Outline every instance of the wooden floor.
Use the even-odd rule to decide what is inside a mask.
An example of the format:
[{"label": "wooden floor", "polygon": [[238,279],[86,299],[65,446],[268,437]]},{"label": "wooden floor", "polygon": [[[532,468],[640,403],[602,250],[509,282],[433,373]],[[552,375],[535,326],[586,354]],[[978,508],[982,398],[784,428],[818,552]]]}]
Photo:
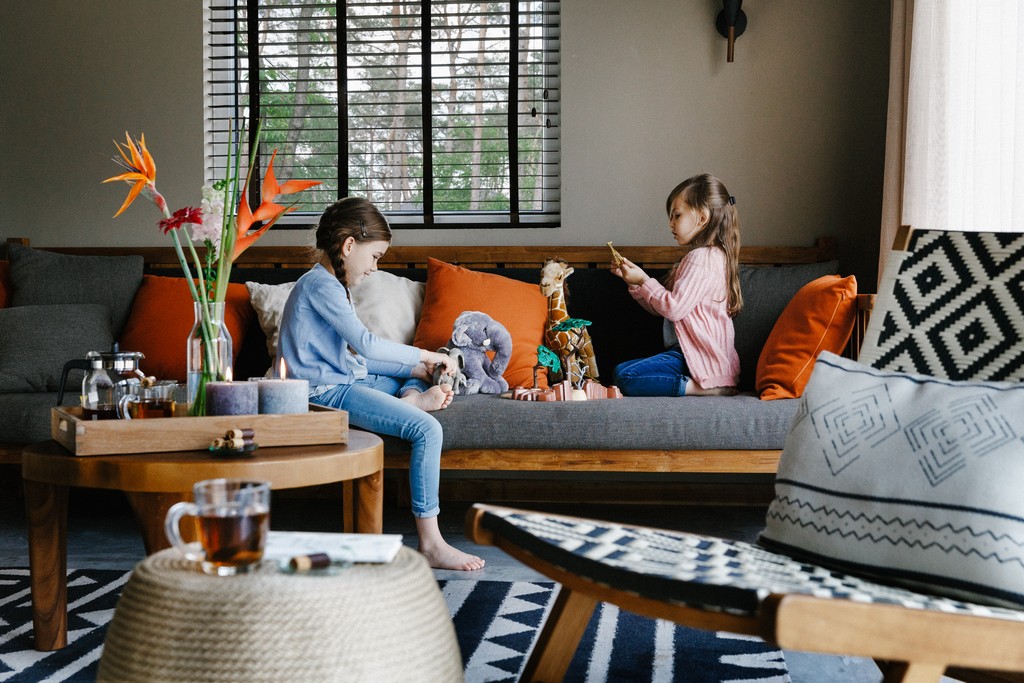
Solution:
[{"label": "wooden floor", "polygon": [[[130,568],[143,557],[142,543],[127,505],[120,494],[72,489],[69,507],[69,567]],[[734,538],[753,541],[763,525],[765,508],[694,505],[618,505],[526,503],[522,507]],[[466,540],[463,530],[463,519],[468,503],[443,504],[441,523],[443,534],[456,546],[479,554],[487,560],[487,568],[475,573],[435,571],[438,579],[513,580],[547,580],[495,548],[478,546]],[[876,683],[882,679],[873,662],[857,658],[820,656],[786,652],[793,683],[847,682],[856,683]],[[319,493],[315,499],[280,495],[272,501],[272,529],[338,531],[340,523],[333,499]],[[28,565],[24,514],[16,486],[12,486],[7,467],[0,474],[5,480],[0,490],[0,567],[24,567]],[[403,534],[406,544],[415,547],[415,535],[412,517],[408,510],[391,503],[385,505],[384,532]]]}]

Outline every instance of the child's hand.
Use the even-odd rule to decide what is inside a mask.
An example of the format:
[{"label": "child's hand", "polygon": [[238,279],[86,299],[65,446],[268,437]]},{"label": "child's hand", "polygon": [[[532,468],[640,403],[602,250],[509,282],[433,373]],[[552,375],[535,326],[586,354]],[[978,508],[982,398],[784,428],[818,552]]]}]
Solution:
[{"label": "child's hand", "polygon": [[644,270],[626,258],[623,258],[619,265],[611,269],[612,274],[616,275],[625,281],[628,285],[635,286],[643,284],[649,277]]},{"label": "child's hand", "polygon": [[431,354],[429,358],[425,361],[427,368],[432,374],[438,365],[444,366],[443,374],[454,374],[457,369],[455,359],[449,355],[435,352]]},{"label": "child's hand", "polygon": [[446,354],[421,350],[421,358],[420,363],[413,367],[412,376],[418,378],[423,379],[428,382],[432,382],[435,369],[439,366],[443,366],[443,374],[454,374],[457,368],[455,359]]}]

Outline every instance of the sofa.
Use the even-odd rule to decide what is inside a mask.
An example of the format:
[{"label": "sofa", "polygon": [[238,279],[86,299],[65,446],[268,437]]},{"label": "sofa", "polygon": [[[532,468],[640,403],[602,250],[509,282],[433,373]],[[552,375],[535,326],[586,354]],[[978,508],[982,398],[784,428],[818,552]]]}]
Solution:
[{"label": "sofa", "polygon": [[[518,401],[495,395],[458,396],[448,409],[435,413],[445,430],[442,470],[545,472],[648,472],[773,474],[798,401],[784,396],[766,401],[756,384],[762,350],[771,336],[800,333],[811,315],[804,310],[788,311],[799,292],[838,270],[834,241],[823,237],[810,247],[744,247],[741,256],[741,283],[746,306],[735,319],[737,348],[741,363],[741,394],[729,397],[673,398],[632,398],[547,402]],[[0,354],[21,347],[21,352],[0,357],[0,462],[17,462],[23,444],[49,438],[49,412],[56,402],[60,365],[119,339],[122,350],[142,350],[148,357],[139,364],[148,373],[164,378],[157,355],[184,345],[184,333],[166,322],[173,308],[191,307],[191,301],[169,293],[172,280],[185,292],[172,248],[31,248],[25,240],[8,240],[7,259],[0,262]],[[379,264],[390,276],[391,288],[363,309],[354,290],[361,316],[405,328],[397,334],[418,334],[443,294],[451,302],[505,299],[510,311],[530,308],[535,327],[540,268],[547,257],[562,257],[576,269],[569,279],[568,313],[588,321],[602,382],[610,383],[615,364],[664,349],[662,320],[643,311],[609,271],[607,247],[393,247]],[[283,301],[284,289],[310,267],[311,251],[301,247],[256,247],[246,250],[232,270],[228,325],[236,342],[235,378],[264,375],[272,365],[267,333],[271,332],[273,312],[258,293]],[[842,284],[843,320],[831,320],[832,346],[857,347],[871,297],[851,295],[850,278],[833,278]],[[657,277],[679,256],[677,247],[621,246],[619,251]],[[385,466],[407,468],[408,447],[400,440],[385,438]],[[516,348],[528,354],[543,341],[542,329],[533,327],[516,338]],[[439,292],[437,268],[458,276],[447,292]],[[64,403],[76,403],[81,376],[70,377]],[[801,352],[811,359],[822,346],[818,338]],[[107,304],[109,328],[103,328],[103,303]],[[837,317],[830,302],[825,316]],[[149,347],[133,348],[130,339]],[[486,287],[473,279],[488,278]]]}]

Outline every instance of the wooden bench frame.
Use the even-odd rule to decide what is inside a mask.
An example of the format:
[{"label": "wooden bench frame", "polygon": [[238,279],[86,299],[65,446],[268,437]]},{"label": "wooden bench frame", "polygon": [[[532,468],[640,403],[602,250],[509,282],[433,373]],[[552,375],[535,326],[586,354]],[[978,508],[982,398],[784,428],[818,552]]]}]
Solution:
[{"label": "wooden bench frame", "polygon": [[[772,474],[776,472],[781,450],[672,450],[510,449],[451,449],[442,453],[442,470],[481,471],[659,473]],[[538,268],[546,258],[557,256],[580,268],[607,268],[611,265],[607,246],[392,246],[380,261],[380,268],[426,267],[427,259],[432,257],[469,268]],[[765,267],[814,263],[836,259],[836,244],[833,238],[819,238],[812,247],[741,247],[740,263]],[[309,247],[281,247],[256,245],[245,251],[235,263],[239,268],[308,268],[312,264],[313,252]],[[141,255],[150,269],[166,269],[180,275],[180,265],[172,246],[159,247],[36,247],[44,250],[73,255]],[[667,246],[617,246],[622,254],[644,268],[659,269],[670,267],[680,256],[679,248]],[[852,358],[860,346],[875,295],[859,295],[858,318],[847,352]],[[22,444],[0,443],[0,463],[19,463]],[[385,468],[408,469],[408,454],[385,451]],[[26,238],[7,241],[28,245]]]}]

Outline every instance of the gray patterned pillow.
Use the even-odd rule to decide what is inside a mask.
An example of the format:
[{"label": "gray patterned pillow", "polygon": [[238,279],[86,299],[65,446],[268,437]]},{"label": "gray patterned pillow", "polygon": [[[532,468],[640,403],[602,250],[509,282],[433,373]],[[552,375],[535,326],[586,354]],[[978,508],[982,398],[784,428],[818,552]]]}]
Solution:
[{"label": "gray patterned pillow", "polygon": [[875,369],[826,352],[820,355],[788,434],[761,542],[776,550],[805,556],[816,562],[978,602],[1024,605],[1024,406],[1024,384],[956,381]]},{"label": "gray patterned pillow", "polygon": [[136,293],[142,281],[143,256],[75,256],[38,250],[16,244],[8,244],[13,290],[11,306],[84,303],[104,305],[109,310],[111,330],[115,338],[119,336],[128,317]]}]

